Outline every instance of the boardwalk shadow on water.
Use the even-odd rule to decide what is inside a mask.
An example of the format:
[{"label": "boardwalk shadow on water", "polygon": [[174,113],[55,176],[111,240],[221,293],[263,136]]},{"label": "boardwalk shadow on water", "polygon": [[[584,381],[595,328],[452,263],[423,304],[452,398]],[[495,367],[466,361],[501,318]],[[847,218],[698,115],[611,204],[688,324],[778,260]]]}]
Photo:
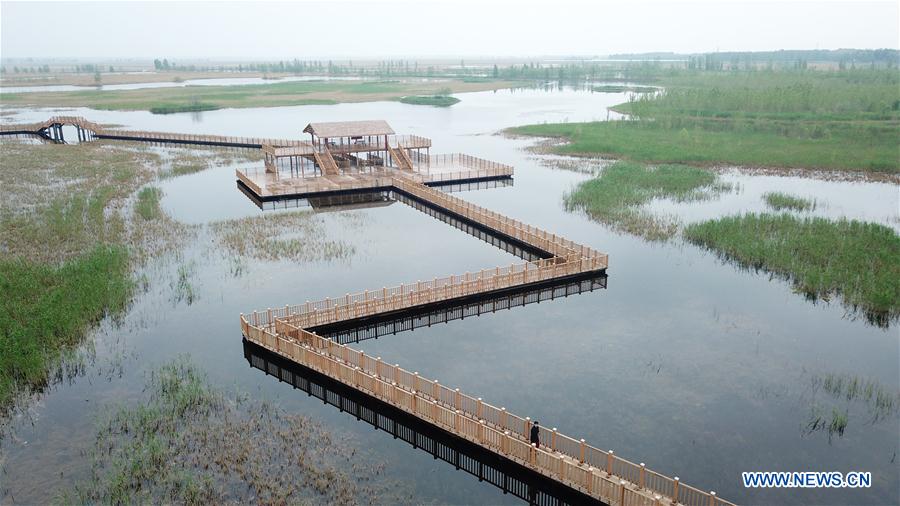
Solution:
[{"label": "boardwalk shadow on water", "polygon": [[244,357],[251,366],[333,406],[346,413],[411,445],[451,465],[495,486],[506,494],[511,494],[530,504],[550,506],[572,504],[603,504],[593,498],[533,471],[433,425],[421,421],[412,415],[312,370],[284,358],[248,341],[243,339]]}]

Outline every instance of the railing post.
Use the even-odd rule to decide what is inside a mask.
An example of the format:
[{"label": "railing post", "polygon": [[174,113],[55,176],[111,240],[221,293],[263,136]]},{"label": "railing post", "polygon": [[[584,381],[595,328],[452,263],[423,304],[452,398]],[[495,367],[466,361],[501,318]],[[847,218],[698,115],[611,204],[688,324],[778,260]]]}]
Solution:
[{"label": "railing post", "polygon": [[458,409],[461,408],[461,393],[459,388],[456,388],[455,391],[454,407]]},{"label": "railing post", "polygon": [[594,468],[590,466],[589,465],[587,474],[586,474],[588,482],[586,485],[589,494],[593,494],[593,474]]},{"label": "railing post", "polygon": [[612,475],[614,452],[613,450],[609,450],[607,454],[607,467],[606,471],[608,475]]},{"label": "railing post", "polygon": [[536,454],[537,450],[536,445],[535,443],[531,443],[530,447],[530,451],[529,460],[532,465],[536,465]]},{"label": "railing post", "polygon": [[557,437],[557,428],[553,426],[552,430],[551,441],[551,445],[550,445],[552,450],[556,451]]},{"label": "railing post", "polygon": [[461,411],[457,408],[455,411],[455,429],[458,434],[460,430],[461,418]]},{"label": "railing post", "polygon": [[419,373],[416,371],[412,374],[414,374],[414,390],[419,392],[420,388]]},{"label": "railing post", "polygon": [[437,400],[439,400],[440,386],[438,380],[434,379],[436,380],[433,380],[433,386],[432,397]]},{"label": "railing post", "polygon": [[501,450],[504,454],[508,454],[509,452],[509,432],[508,430],[504,430],[502,435],[501,442]]},{"label": "railing post", "polygon": [[710,491],[709,496],[709,506],[715,506],[716,504],[716,492],[714,491]]},{"label": "railing post", "polygon": [[585,460],[586,443],[584,439],[581,439],[580,442],[580,459],[579,457],[580,464],[584,464]]},{"label": "railing post", "polygon": [[523,423],[524,428],[524,432],[523,432],[526,438],[530,438],[530,431],[532,424],[530,417],[526,417]]},{"label": "railing post", "polygon": [[477,398],[476,416],[480,419],[483,415],[483,402],[481,397]]},{"label": "railing post", "polygon": [[482,419],[479,420],[478,431],[478,439],[480,443],[484,444],[485,423],[486,422]]},{"label": "railing post", "polygon": [[673,503],[677,504],[679,495],[679,479],[677,476],[673,478],[673,494],[671,498],[673,502]]},{"label": "railing post", "polygon": [[626,481],[624,480],[620,480],[620,485],[619,504],[623,506],[624,506],[625,502],[625,487]]},{"label": "railing post", "polygon": [[501,420],[501,425],[504,429],[508,429],[508,416],[505,407],[501,407],[501,415],[500,422]]}]

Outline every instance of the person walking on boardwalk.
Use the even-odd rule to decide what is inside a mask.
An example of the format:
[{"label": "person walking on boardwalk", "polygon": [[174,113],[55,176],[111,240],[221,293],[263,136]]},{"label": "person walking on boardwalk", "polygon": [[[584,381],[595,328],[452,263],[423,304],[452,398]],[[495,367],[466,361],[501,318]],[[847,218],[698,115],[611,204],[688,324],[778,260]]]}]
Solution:
[{"label": "person walking on boardwalk", "polygon": [[535,421],[531,427],[530,436],[530,443],[535,444],[538,448],[540,447],[539,428],[539,422]]}]

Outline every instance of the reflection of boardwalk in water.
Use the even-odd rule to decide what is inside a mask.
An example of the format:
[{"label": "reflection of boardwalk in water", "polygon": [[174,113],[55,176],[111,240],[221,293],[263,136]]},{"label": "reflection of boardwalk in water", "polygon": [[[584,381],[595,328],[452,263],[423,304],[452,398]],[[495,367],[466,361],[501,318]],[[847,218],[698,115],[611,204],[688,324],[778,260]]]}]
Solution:
[{"label": "reflection of boardwalk in water", "polygon": [[310,369],[297,364],[248,341],[244,341],[244,354],[250,365],[347,413],[421,450],[502,490],[532,504],[551,506],[569,504],[583,504],[598,503],[595,499],[561,484],[499,455],[416,418],[403,411]]}]

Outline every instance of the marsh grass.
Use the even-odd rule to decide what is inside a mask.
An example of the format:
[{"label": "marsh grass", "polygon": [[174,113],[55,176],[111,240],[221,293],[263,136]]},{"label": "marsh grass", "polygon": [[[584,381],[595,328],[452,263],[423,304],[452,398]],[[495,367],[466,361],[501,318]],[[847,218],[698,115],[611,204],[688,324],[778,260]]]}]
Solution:
[{"label": "marsh grass", "polygon": [[653,93],[659,91],[657,87],[648,86],[613,84],[606,84],[604,85],[596,85],[591,87],[592,91],[596,92],[615,93],[633,92],[634,93]]},{"label": "marsh grass", "polygon": [[900,315],[900,237],[890,228],[883,225],[843,219],[801,218],[788,214],[749,214],[727,217],[689,225],[683,230],[686,240],[709,249],[749,269],[774,273],[792,281],[796,288],[813,300],[820,299],[828,300],[833,294],[840,294],[845,304],[854,312],[860,311],[871,324],[886,327]]},{"label": "marsh grass", "polygon": [[66,503],[182,503],[186,504],[239,503],[277,504],[300,503],[353,504],[382,502],[406,503],[411,500],[403,487],[380,478],[385,466],[362,454],[344,438],[335,438],[323,424],[299,415],[289,414],[270,404],[236,392],[227,392],[212,386],[203,373],[184,356],[152,372],[145,388],[147,397],[132,407],[121,407],[106,414],[99,422],[95,446],[91,452],[91,475],[60,499]]},{"label": "marsh grass", "polygon": [[[0,415],[5,415],[22,402],[72,373],[79,374],[78,350],[88,330],[105,317],[117,315],[125,309],[133,291],[132,272],[142,262],[178,247],[192,229],[174,222],[158,209],[158,190],[136,191],[152,179],[163,156],[146,148],[127,144],[110,145],[100,142],[71,145],[30,144],[2,138],[0,152],[3,161],[0,180],[4,198],[0,200],[0,372]],[[146,291],[146,282],[136,284]]]},{"label": "marsh grass", "polygon": [[814,199],[807,199],[780,192],[768,192],[763,195],[763,199],[769,207],[776,211],[790,210],[797,211],[811,211],[816,209],[818,202]]},{"label": "marsh grass", "polygon": [[197,294],[192,280],[195,272],[195,264],[192,262],[178,266],[176,279],[172,282],[173,298],[173,303],[185,302],[189,306],[194,303],[197,298]]},{"label": "marsh grass", "polygon": [[872,418],[873,423],[895,415],[900,404],[900,392],[893,392],[876,380],[862,378],[857,375],[828,373],[824,375],[813,375],[812,380],[813,391],[821,389],[837,400],[845,400],[849,402],[858,401],[865,404]]},{"label": "marsh grass", "polygon": [[661,163],[685,163],[699,165],[736,164],[753,167],[808,168],[838,170],[863,170],[896,174],[900,168],[896,147],[900,112],[900,75],[894,69],[829,72],[758,71],[754,72],[681,72],[664,80],[665,92],[635,95],[629,102],[615,106],[614,110],[631,115],[628,121],[531,125],[510,129],[515,134],[566,138],[569,142],[556,148],[558,153],[618,156],[638,161]]},{"label": "marsh grass", "polygon": [[187,103],[164,103],[150,107],[149,111],[153,114],[170,114],[184,112],[198,112],[215,110],[220,109],[220,106],[212,103],[192,102]]},{"label": "marsh grass", "polygon": [[678,232],[678,223],[672,218],[657,215],[642,207],[653,199],[665,198],[680,202],[708,199],[730,188],[727,184],[720,182],[717,175],[707,170],[677,165],[667,165],[652,167],[630,162],[616,162],[603,170],[598,177],[581,183],[564,197],[566,206],[569,210],[583,210],[592,218],[618,230],[639,236],[652,241],[666,240]]},{"label": "marsh grass", "polygon": [[21,258],[0,260],[0,359],[0,408],[7,408],[18,390],[40,391],[50,384],[50,372],[62,356],[66,349],[79,343],[85,330],[109,313],[115,313],[124,309],[129,299],[132,286],[128,276],[128,253],[121,247],[97,246],[91,250],[56,267]]},{"label": "marsh grass", "polygon": [[[347,241],[327,239],[325,220],[315,213],[308,211],[292,212],[260,215],[246,218],[223,221],[212,224],[211,229],[215,233],[218,242],[232,258],[249,258],[272,261],[279,260],[292,260],[298,262],[309,262],[323,260],[341,260],[349,258],[355,253],[355,247]],[[344,225],[351,228],[361,226],[362,215],[355,213],[341,213],[335,217],[342,221]],[[239,272],[244,270],[242,265]]]},{"label": "marsh grass", "polygon": [[449,95],[430,95],[428,96],[405,96],[398,100],[402,103],[416,105],[428,105],[438,107],[448,107],[460,102],[460,99]]},{"label": "marsh grass", "polygon": [[811,434],[818,431],[823,431],[827,432],[830,444],[834,436],[843,437],[848,425],[849,410],[841,410],[834,406],[829,414],[818,405],[814,405],[811,409],[806,426],[806,433]]},{"label": "marsh grass", "polygon": [[135,207],[135,212],[142,218],[148,221],[157,219],[161,216],[162,212],[160,208],[160,202],[162,195],[162,190],[157,187],[151,186],[140,189],[137,195],[137,201]]}]

